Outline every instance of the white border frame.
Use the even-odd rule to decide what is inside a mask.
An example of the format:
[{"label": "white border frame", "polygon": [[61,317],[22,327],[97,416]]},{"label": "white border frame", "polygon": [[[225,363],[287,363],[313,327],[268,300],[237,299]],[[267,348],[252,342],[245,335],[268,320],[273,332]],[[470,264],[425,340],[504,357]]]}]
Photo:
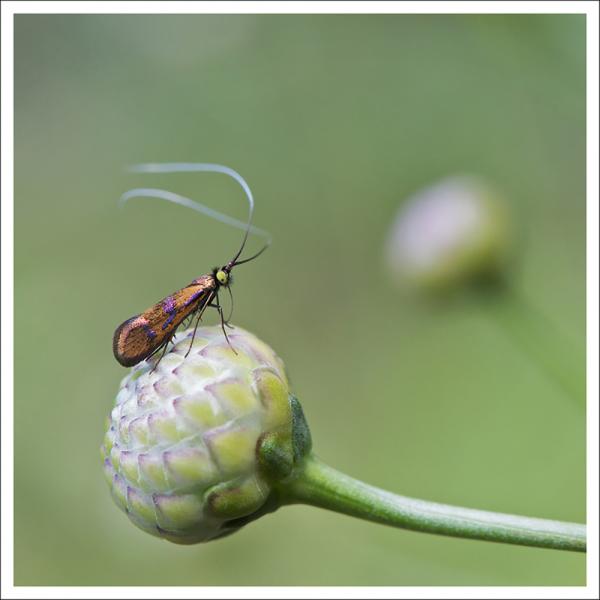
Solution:
[{"label": "white border frame", "polygon": [[[245,597],[252,598],[396,598],[400,597],[417,598],[597,598],[599,594],[598,566],[598,438],[599,290],[599,213],[598,62],[598,3],[591,1],[429,1],[374,1],[295,1],[285,2],[263,1],[168,2],[160,1],[83,2],[75,1],[38,2],[5,1],[1,6],[2,25],[0,55],[2,59],[1,172],[1,319],[2,395],[1,414],[2,481],[1,597],[6,598],[194,598],[201,596],[217,598]],[[13,566],[13,338],[13,107],[13,16],[18,13],[172,14],[183,13],[225,14],[361,14],[371,13],[422,14],[478,13],[483,14],[522,13],[587,14],[587,360],[588,405],[587,410],[587,490],[588,522],[587,587],[579,587],[241,587],[15,587]]]}]

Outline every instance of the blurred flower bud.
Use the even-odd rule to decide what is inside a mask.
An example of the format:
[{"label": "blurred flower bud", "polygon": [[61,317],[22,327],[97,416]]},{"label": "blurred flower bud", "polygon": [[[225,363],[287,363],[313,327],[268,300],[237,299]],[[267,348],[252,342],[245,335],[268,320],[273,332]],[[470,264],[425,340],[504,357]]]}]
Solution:
[{"label": "blurred flower bud", "polygon": [[505,205],[486,184],[472,176],[457,176],[446,179],[419,192],[406,200],[400,208],[390,233],[386,249],[386,262],[396,281],[405,288],[421,291],[440,291],[480,276],[493,274],[503,267],[507,256],[508,245],[508,217]]},{"label": "blurred flower bud", "polygon": [[191,351],[186,358],[192,335],[191,329],[177,336],[175,344],[152,372],[154,359],[137,364],[123,380],[110,416],[101,450],[106,477],[116,503],[139,528],[176,543],[188,544],[206,541],[234,532],[246,523],[279,507],[272,484],[288,475],[310,448],[310,435],[299,404],[290,394],[283,363],[269,347],[249,332],[236,328],[228,335],[237,354],[228,346],[220,326],[198,328]]}]

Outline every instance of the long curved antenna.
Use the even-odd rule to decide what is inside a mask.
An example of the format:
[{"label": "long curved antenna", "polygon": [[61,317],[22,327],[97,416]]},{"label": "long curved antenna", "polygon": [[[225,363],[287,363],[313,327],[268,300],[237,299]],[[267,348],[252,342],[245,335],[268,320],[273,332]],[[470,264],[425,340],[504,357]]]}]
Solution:
[{"label": "long curved antenna", "polygon": [[166,190],[151,188],[136,188],[126,192],[120,197],[119,204],[121,205],[133,198],[157,198],[169,201],[186,207],[206,215],[216,220],[236,228],[240,229],[267,239],[270,244],[271,235],[266,231],[238,220],[230,216],[210,208],[200,203],[183,196]]},{"label": "long curved antenna", "polygon": [[[241,186],[245,193],[249,204],[249,211],[246,231],[239,250],[230,262],[230,264],[234,265],[244,249],[248,236],[252,229],[251,222],[254,210],[254,200],[250,188],[242,176],[234,170],[226,166],[213,163],[145,163],[132,166],[129,170],[133,172],[144,173],[163,173],[186,172],[215,172],[224,174],[230,176]],[[208,208],[206,211],[199,211],[207,214],[212,213],[213,218],[217,213],[223,217],[227,217]],[[269,240],[264,249],[270,244],[270,234],[265,236]],[[217,219],[226,222],[220,218]],[[230,221],[236,221],[234,218]]]}]

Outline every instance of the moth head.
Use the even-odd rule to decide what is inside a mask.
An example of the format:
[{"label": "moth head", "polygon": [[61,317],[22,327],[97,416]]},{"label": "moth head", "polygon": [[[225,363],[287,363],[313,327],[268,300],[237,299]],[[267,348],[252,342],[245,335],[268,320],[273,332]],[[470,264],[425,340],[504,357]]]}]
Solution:
[{"label": "moth head", "polygon": [[217,280],[220,285],[227,286],[230,282],[230,276],[229,271],[224,268],[220,268],[222,269],[217,269],[215,272],[215,276]]}]

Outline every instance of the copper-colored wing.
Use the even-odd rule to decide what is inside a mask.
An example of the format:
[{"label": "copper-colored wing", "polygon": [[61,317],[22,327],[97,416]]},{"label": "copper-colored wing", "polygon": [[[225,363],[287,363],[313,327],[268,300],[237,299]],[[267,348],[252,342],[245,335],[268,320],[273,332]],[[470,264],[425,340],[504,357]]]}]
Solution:
[{"label": "copper-colored wing", "polygon": [[113,339],[113,350],[115,358],[122,366],[133,366],[148,357],[164,344],[168,342],[181,322],[195,311],[204,309],[214,296],[217,286],[213,275],[205,275],[193,281],[187,286],[160,301],[142,313],[131,318],[122,323],[115,331]]}]

